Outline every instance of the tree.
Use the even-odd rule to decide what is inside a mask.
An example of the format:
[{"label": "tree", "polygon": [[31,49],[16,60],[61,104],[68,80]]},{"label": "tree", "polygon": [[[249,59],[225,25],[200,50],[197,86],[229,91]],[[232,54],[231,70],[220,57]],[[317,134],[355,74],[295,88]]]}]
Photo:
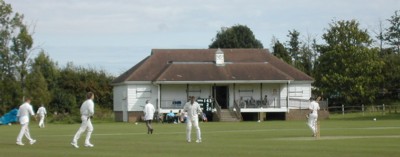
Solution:
[{"label": "tree", "polygon": [[335,98],[343,103],[355,103],[353,104],[369,103],[373,102],[379,90],[379,85],[383,80],[381,72],[384,63],[379,57],[378,53],[379,50],[375,48],[369,48],[372,42],[366,30],[360,30],[358,21],[353,20],[349,21],[339,21],[331,23],[329,29],[322,35],[327,45],[318,45],[321,55],[318,59],[315,69],[315,85],[326,97]]},{"label": "tree", "polygon": [[291,39],[288,42],[288,51],[291,57],[296,61],[298,61],[300,56],[301,56],[300,51],[299,53],[300,49],[301,42],[299,41],[299,37],[300,33],[296,30],[295,29],[292,31],[289,30],[289,34],[287,36]]},{"label": "tree", "polygon": [[17,107],[22,101],[23,96],[29,96],[33,97],[32,102],[33,105],[43,104],[48,106],[49,113],[62,113],[55,117],[64,117],[68,119],[73,118],[71,122],[79,120],[79,106],[85,99],[86,92],[91,91],[96,94],[96,105],[107,110],[112,109],[112,87],[110,83],[114,78],[103,70],[98,70],[91,68],[75,67],[71,62],[63,69],[58,67],[57,63],[52,61],[43,49],[35,59],[30,59],[30,53],[35,50],[32,46],[34,41],[28,28],[23,22],[23,16],[17,13],[13,13],[11,5],[7,4],[2,0],[0,0],[0,115],[12,108]]},{"label": "tree", "polygon": [[377,41],[376,41],[378,45],[380,53],[380,57],[381,56],[385,55],[385,52],[383,46],[385,40],[384,33],[383,24],[381,20],[379,21],[378,30],[373,30],[373,34],[374,32],[376,39],[377,37]]},{"label": "tree", "polygon": [[31,70],[27,77],[28,93],[36,99],[31,100],[33,104],[36,103],[44,104],[46,107],[50,106],[50,103],[54,101],[54,96],[57,90],[58,86],[59,73],[60,73],[56,63],[51,60],[44,50],[41,50],[36,58],[34,58],[32,63],[30,64]]},{"label": "tree", "polygon": [[15,105],[15,104],[19,104],[22,100],[23,93],[22,89],[24,85],[23,81],[26,75],[26,64],[28,60],[26,56],[26,52],[28,52],[32,45],[33,41],[27,30],[27,27],[23,23],[23,16],[17,13],[13,13],[12,8],[10,4],[6,4],[3,0],[0,0],[0,90],[1,110],[4,111],[9,109]]},{"label": "tree", "polygon": [[57,79],[58,87],[57,89],[56,87],[56,93],[54,93],[54,99],[50,107],[55,109],[56,112],[67,113],[77,113],[79,106],[77,105],[85,100],[85,84],[83,84],[81,80],[81,76],[79,74],[79,69],[75,67],[72,63],[68,63],[66,67],[65,68],[60,70],[60,77],[58,81]]},{"label": "tree", "polygon": [[[384,67],[382,71],[385,79],[382,87],[384,91],[388,92],[389,93],[396,94],[398,93],[396,90],[400,89],[400,81],[399,83],[400,77],[400,55],[396,54],[388,54],[384,56],[383,55],[383,60],[385,63]],[[393,97],[398,97],[398,95],[393,95]]]},{"label": "tree", "polygon": [[395,15],[391,16],[390,20],[389,18],[388,20],[391,25],[390,27],[385,30],[387,31],[384,36],[385,37],[385,41],[389,43],[388,44],[393,46],[393,48],[397,54],[400,54],[400,10],[396,10],[398,11],[395,11]]},{"label": "tree", "polygon": [[103,70],[89,69],[84,69],[82,75],[86,76],[85,77],[85,80],[84,80],[87,86],[86,88],[88,91],[92,91],[96,93],[96,98],[97,96],[96,102],[101,105],[101,107],[112,109],[112,87],[109,83],[115,78],[110,76]]},{"label": "tree", "polygon": [[17,80],[19,80],[21,84],[22,92],[22,94],[26,94],[25,91],[25,78],[28,72],[28,67],[27,63],[29,59],[30,50],[31,50],[33,44],[33,40],[27,29],[25,25],[21,24],[19,33],[17,36],[12,38],[12,43],[14,44],[10,47],[13,53],[13,57],[15,60],[16,65],[15,66],[16,71],[14,71],[18,74],[17,76]]},{"label": "tree", "polygon": [[38,107],[42,104],[46,106],[47,107],[51,99],[51,95],[47,88],[48,86],[46,80],[43,75],[41,71],[36,67],[27,75],[26,82],[26,86],[27,92],[26,94],[33,98],[31,104],[37,107]]},{"label": "tree", "polygon": [[294,29],[293,31],[289,31],[289,34],[287,35],[290,39],[287,43],[287,49],[289,54],[293,60],[292,65],[293,63],[293,66],[300,70],[309,75],[311,75],[312,67],[312,61],[313,51],[311,47],[310,39],[306,39],[308,40],[304,43],[299,40],[300,33]]},{"label": "tree", "polygon": [[60,70],[57,63],[52,60],[51,59],[49,55],[48,56],[44,50],[41,50],[38,55],[34,60],[32,65],[32,69],[38,68],[38,69],[43,75],[46,80],[46,82],[48,85],[48,89],[50,90],[56,88],[58,83],[57,80],[59,79],[60,75]]},{"label": "tree", "polygon": [[317,50],[316,45],[317,45],[315,37],[312,37],[312,35],[308,34],[301,47],[300,52],[302,55],[302,57],[300,58],[302,61],[302,65],[303,71],[307,74],[311,76],[313,76],[314,66],[317,59],[319,55],[319,53]]},{"label": "tree", "polygon": [[300,53],[300,56],[297,61],[296,59],[295,62],[296,68],[311,76],[312,74],[312,70],[313,66],[312,61],[313,52],[311,48],[308,45],[304,44],[300,47],[299,55]]},{"label": "tree", "polygon": [[291,64],[292,59],[291,58],[289,54],[286,50],[287,49],[283,46],[284,45],[280,43],[278,39],[273,47],[273,52],[274,56],[275,56],[281,59],[286,62],[286,63]]},{"label": "tree", "polygon": [[[86,92],[92,91],[97,96],[95,101],[98,106],[109,109],[112,109],[112,87],[110,84],[114,77],[108,75],[105,71],[101,70],[99,71],[95,69],[91,68],[76,67],[72,63],[68,63],[67,67],[61,69],[60,73],[60,77],[58,81],[58,88],[55,94],[54,107],[58,109],[59,112],[73,112],[77,110],[79,104],[85,100]],[[70,93],[75,95],[67,95]],[[63,92],[65,94],[59,94]]]},{"label": "tree", "polygon": [[217,34],[213,41],[209,46],[209,48],[263,48],[263,46],[261,42],[255,38],[255,37],[252,31],[247,26],[241,25],[236,25],[229,28],[227,28],[223,27]]}]

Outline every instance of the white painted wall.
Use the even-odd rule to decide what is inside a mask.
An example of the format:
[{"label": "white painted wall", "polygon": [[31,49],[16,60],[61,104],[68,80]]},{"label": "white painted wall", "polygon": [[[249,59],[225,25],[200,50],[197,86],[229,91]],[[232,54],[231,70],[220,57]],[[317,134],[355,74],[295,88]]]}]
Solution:
[{"label": "white painted wall", "polygon": [[[285,88],[286,84],[262,84],[262,89],[260,89],[260,84],[237,84],[236,86],[235,95],[235,99],[239,100],[242,96],[244,100],[249,99],[252,97],[256,100],[258,100],[263,99],[265,95],[268,95],[268,99],[272,99],[276,98],[278,99],[285,98],[287,91],[281,91],[287,89]],[[283,94],[284,96],[281,95]]]},{"label": "white painted wall", "polygon": [[260,92],[260,84],[236,84],[236,88],[234,92],[235,95],[235,99],[239,100],[242,96],[243,100],[245,100],[250,99],[251,97],[256,100],[259,100],[261,95]]},{"label": "white painted wall", "polygon": [[189,87],[188,92],[189,96],[195,96],[197,98],[209,98],[207,97],[212,96],[212,85],[207,84],[201,85],[203,84],[196,84],[192,85],[189,85]]},{"label": "white painted wall", "polygon": [[[286,102],[287,95],[289,94],[290,99],[309,99],[311,95],[311,84],[306,82],[291,82],[288,87],[287,83],[281,84],[263,84],[260,90],[260,84],[236,84],[234,89],[233,84],[228,85],[229,95],[229,102],[230,108],[233,104],[233,97],[237,100],[241,97],[248,99],[252,97],[257,100],[259,100],[267,94],[269,99],[275,99],[280,103],[280,101]],[[127,111],[142,111],[146,100],[151,100],[149,101],[157,107],[158,90],[158,86],[151,84],[132,84],[130,85],[118,85],[113,87],[113,95],[114,103],[113,105],[114,111],[123,111],[125,116]],[[160,103],[170,103],[174,100],[182,101],[182,105],[187,102],[187,95],[203,98],[209,97],[212,93],[212,84],[207,84],[203,85],[199,84],[191,85],[182,84],[172,85],[169,84],[165,85],[161,85],[161,99]]]},{"label": "white painted wall", "polygon": [[292,82],[289,86],[289,97],[291,98],[307,100],[311,97],[311,85],[310,83],[298,82]]},{"label": "white painted wall", "polygon": [[180,101],[182,102],[181,106],[182,105],[187,102],[187,96],[186,91],[187,85],[185,84],[171,85],[167,84],[169,85],[161,85],[161,106],[166,106],[171,105],[172,101]]},{"label": "white painted wall", "polygon": [[123,111],[123,104],[125,104],[127,94],[126,96],[126,86],[120,85],[117,86],[114,86],[113,89],[113,110],[116,111]]},{"label": "white painted wall", "polygon": [[264,84],[262,85],[263,87],[262,91],[263,99],[266,94],[268,97],[268,99],[276,99],[274,98],[280,99],[280,90],[281,90],[280,88],[281,84]]},{"label": "white painted wall", "polygon": [[[187,101],[188,96],[194,96],[197,98],[208,98],[212,93],[212,85],[208,84],[195,84],[189,85],[183,84],[173,85],[167,84],[161,86],[161,106],[162,108],[169,107],[171,106],[175,108],[178,107],[183,107],[183,106]],[[179,106],[175,106],[171,103],[174,101],[181,101],[182,104]]]},{"label": "white painted wall", "polygon": [[[287,92],[288,88],[288,85],[287,84],[283,84],[281,85],[280,86],[280,91],[278,92],[280,92],[279,96],[280,94],[280,99],[286,99],[288,94],[288,90]],[[290,87],[290,84],[289,85]]]},{"label": "white painted wall", "polygon": [[128,85],[127,88],[127,111],[142,111],[144,107],[145,103],[146,100],[150,100],[150,102],[154,105],[156,105],[157,101],[156,103],[158,91],[158,87],[151,84],[139,84],[137,85]]},{"label": "white painted wall", "polygon": [[309,101],[308,101],[311,96],[311,83],[301,82],[292,82],[289,86],[289,94],[290,98],[289,103],[289,108],[295,109],[304,108],[308,107],[309,103]]}]

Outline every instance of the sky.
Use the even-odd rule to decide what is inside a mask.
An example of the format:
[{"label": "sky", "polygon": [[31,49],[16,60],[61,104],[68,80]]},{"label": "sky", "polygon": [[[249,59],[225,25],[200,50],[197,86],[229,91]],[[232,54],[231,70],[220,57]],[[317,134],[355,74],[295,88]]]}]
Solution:
[{"label": "sky", "polygon": [[223,27],[231,27],[238,24],[247,26],[252,30],[256,38],[261,41],[264,47],[271,50],[271,42],[274,37],[282,42],[288,41],[288,30],[297,30],[300,34],[300,39],[304,40],[308,37],[316,38],[318,42],[323,42],[321,36],[327,29],[332,21],[349,20],[355,19],[359,22],[362,29],[366,29],[372,32],[379,30],[379,22],[388,27],[387,19],[394,15],[395,10],[400,10],[400,0],[265,0],[33,0],[3,0],[7,3],[12,5],[13,11],[24,15],[25,23],[30,26],[34,41],[34,46],[38,49],[31,54],[32,59],[38,54],[40,49],[44,50],[54,62],[63,68],[69,61],[75,65],[103,70],[114,76],[118,76],[132,67],[150,54],[152,49],[207,49],[218,32]]}]

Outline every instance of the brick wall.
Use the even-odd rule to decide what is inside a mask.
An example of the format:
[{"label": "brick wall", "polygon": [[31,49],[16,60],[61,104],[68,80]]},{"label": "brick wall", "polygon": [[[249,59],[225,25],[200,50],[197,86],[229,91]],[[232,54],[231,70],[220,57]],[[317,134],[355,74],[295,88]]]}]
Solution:
[{"label": "brick wall", "polygon": [[131,111],[129,112],[128,113],[128,118],[129,116],[128,122],[133,123],[137,122],[142,121],[142,116],[144,115],[142,111]]},{"label": "brick wall", "polygon": [[[132,111],[128,112],[128,122],[133,123],[137,122],[142,121],[143,112],[141,111]],[[123,122],[123,115],[122,111],[114,111],[115,117],[115,121],[119,122]]]}]

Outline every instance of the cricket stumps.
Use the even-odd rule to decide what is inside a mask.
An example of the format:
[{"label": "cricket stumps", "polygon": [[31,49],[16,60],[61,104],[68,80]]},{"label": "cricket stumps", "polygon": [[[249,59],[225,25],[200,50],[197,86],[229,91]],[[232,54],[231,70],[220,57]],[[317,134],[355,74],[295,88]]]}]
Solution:
[{"label": "cricket stumps", "polygon": [[320,121],[317,121],[316,124],[316,134],[315,138],[318,139],[320,138]]}]

